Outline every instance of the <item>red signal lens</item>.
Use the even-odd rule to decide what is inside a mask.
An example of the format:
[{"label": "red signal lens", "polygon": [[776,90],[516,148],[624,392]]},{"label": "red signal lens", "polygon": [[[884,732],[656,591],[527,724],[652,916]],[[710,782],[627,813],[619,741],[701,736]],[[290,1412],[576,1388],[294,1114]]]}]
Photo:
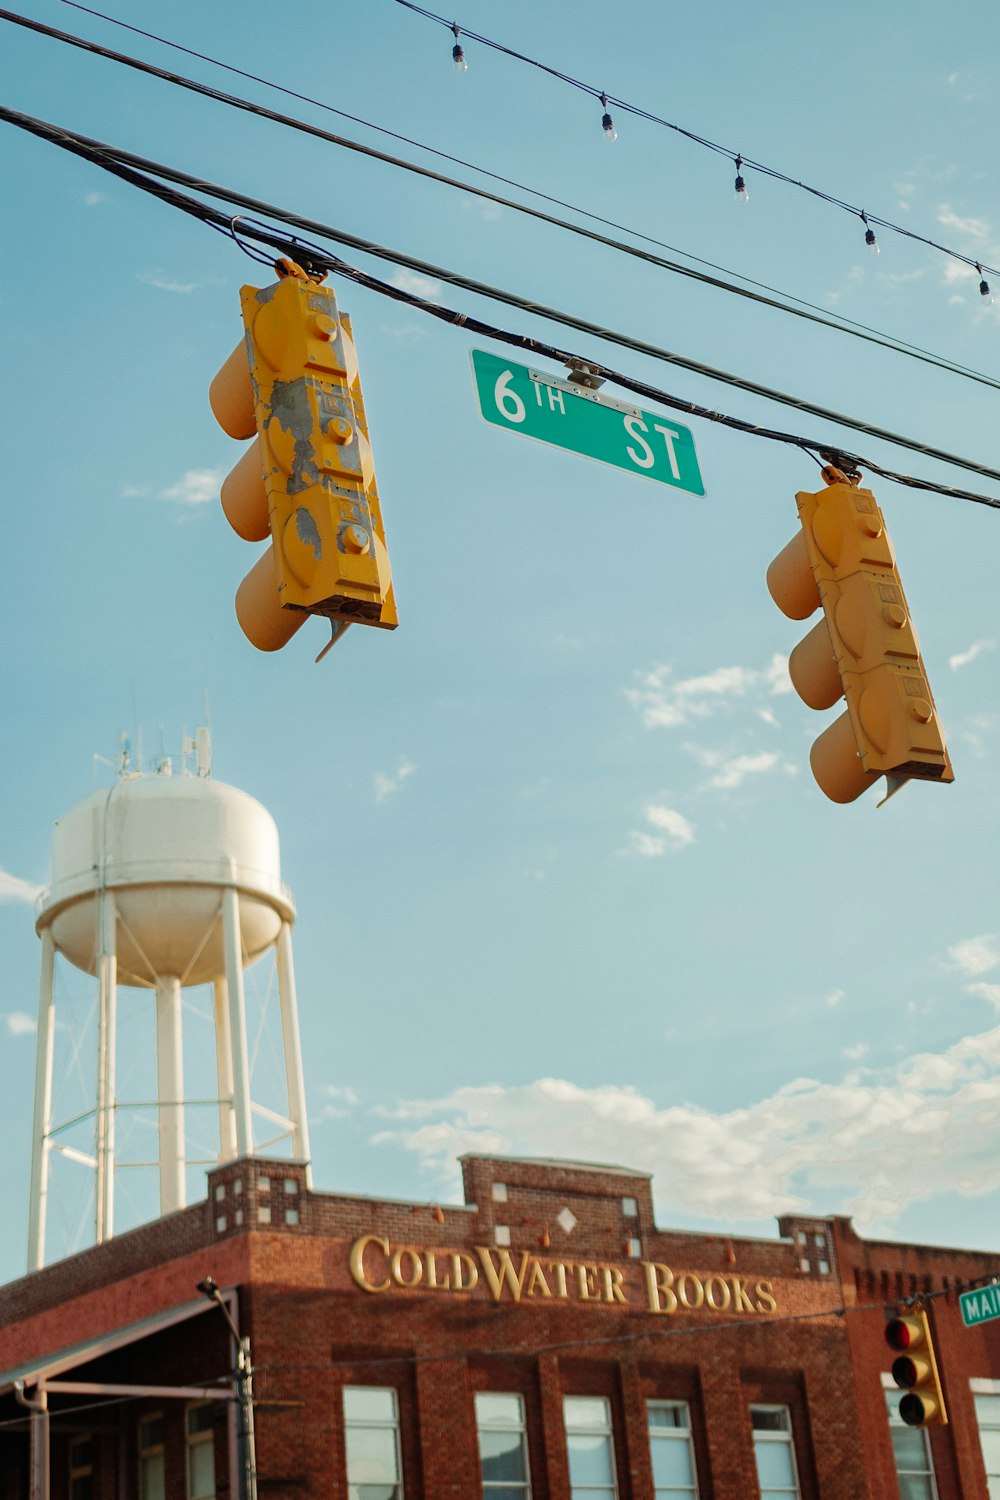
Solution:
[{"label": "red signal lens", "polygon": [[908,1320],[901,1318],[889,1320],[885,1327],[885,1339],[890,1348],[899,1351],[909,1349],[914,1340],[914,1329]]}]

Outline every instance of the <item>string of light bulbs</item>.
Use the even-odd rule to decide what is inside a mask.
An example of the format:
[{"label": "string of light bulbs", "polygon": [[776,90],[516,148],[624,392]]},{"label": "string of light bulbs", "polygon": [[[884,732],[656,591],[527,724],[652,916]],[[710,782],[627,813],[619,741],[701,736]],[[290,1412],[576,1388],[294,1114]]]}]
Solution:
[{"label": "string of light bulbs", "polygon": [[446,323],[526,351],[541,354],[564,365],[584,365],[603,378],[672,409],[696,415],[744,433],[795,446],[815,457],[870,471],[909,487],[1000,509],[1000,499],[894,471],[825,439],[814,439],[771,429],[680,398],[587,356],[561,349],[533,336],[513,333],[379,280],[321,248],[239,214],[225,213],[177,189],[176,183],[301,231],[323,235],[374,257],[653,358],[680,367],[773,402],[799,410],[1000,483],[998,469],[778,391],[655,345],[481,282],[302,215],[294,214],[252,197],[0,105],[0,119],[86,160],[233,239],[244,251],[247,238],[295,259],[309,272],[334,273],[370,290],[418,309]]},{"label": "string of light bulbs", "polygon": [[[329,103],[105,13],[77,0],[60,0],[65,5],[120,28],[301,101],[447,161],[603,225],[738,280],[784,302],[771,302],[766,294],[760,301],[784,311],[868,339],[984,384],[1000,384],[979,371],[935,355],[907,341],[881,333],[865,324],[835,313],[704,258],[676,248],[658,238],[479,165],[334,106]],[[373,149],[325,133],[303,123],[169,72],[7,11],[0,11],[2,18],[158,76],[205,94],[352,149],[378,155]],[[436,179],[471,193],[483,193],[477,188],[439,174]],[[707,282],[742,296],[754,295],[732,285],[706,277]],[[650,259],[666,268],[701,279],[696,270]],[[496,201],[523,213],[533,212],[528,206],[498,197]],[[386,156],[385,160],[409,170],[424,172],[414,164]],[[550,221],[575,233],[587,233],[580,225],[568,225],[554,218]],[[627,253],[640,254],[635,248],[607,241]]]},{"label": "string of light bulbs", "polygon": [[[216,101],[342,148],[371,158],[539,220],[652,265],[784,313],[883,347],[984,385],[1000,389],[1000,380],[891,336],[792,299],[788,302],[766,295],[767,289],[751,290],[590,229],[531,206],[400,158],[216,88],[0,7],[1,20]],[[166,46],[188,51],[176,43],[141,32]],[[567,205],[571,211],[609,223],[575,205]],[[100,17],[131,30],[139,30],[108,17]],[[626,232],[648,241],[649,237],[626,228]],[[216,61],[217,66],[230,70],[230,65]],[[533,194],[535,190],[516,184],[522,190]],[[100,14],[66,0],[91,14]]]},{"label": "string of light bulbs", "polygon": [[745,156],[699,133],[654,113],[624,98],[610,95],[607,91],[485,35],[460,26],[412,0],[395,0],[396,4],[451,31],[456,39],[452,52],[452,62],[459,71],[467,71],[468,60],[461,42],[462,37],[530,66],[595,99],[601,105],[601,128],[607,140],[614,142],[619,136],[610,108],[673,132],[711,152],[729,158],[736,168],[734,189],[737,200],[744,204],[750,199],[744,168],[798,189],[860,220],[864,226],[864,243],[870,253],[878,255],[880,248],[873,225],[929,247],[975,270],[978,275],[980,297],[986,305],[993,300],[987,273],[1000,278],[1000,268],[990,266],[939,242],[866,210],[825,190],[803,181],[765,163]]}]

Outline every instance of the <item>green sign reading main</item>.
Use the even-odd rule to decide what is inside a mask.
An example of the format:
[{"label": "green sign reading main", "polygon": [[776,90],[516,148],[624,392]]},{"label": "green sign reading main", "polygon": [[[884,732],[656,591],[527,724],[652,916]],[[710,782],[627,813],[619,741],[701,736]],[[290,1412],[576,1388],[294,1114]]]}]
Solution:
[{"label": "green sign reading main", "polygon": [[968,1328],[1000,1317],[1000,1285],[993,1284],[960,1293],[958,1299],[962,1315],[963,1323]]},{"label": "green sign reading main", "polygon": [[655,413],[602,396],[584,387],[529,368],[475,348],[471,355],[480,413],[487,422],[701,497],[705,491],[690,430]]}]

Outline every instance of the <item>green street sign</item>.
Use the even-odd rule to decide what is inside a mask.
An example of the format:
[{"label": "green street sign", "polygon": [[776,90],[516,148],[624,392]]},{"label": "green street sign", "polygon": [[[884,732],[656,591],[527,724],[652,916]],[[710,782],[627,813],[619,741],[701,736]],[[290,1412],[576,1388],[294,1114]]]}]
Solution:
[{"label": "green street sign", "polygon": [[993,1284],[959,1293],[959,1300],[963,1323],[967,1327],[972,1327],[985,1322],[1000,1318],[1000,1285]]},{"label": "green street sign", "polygon": [[486,351],[470,350],[480,413],[486,422],[701,497],[705,492],[691,431],[663,415],[605,397],[587,388],[513,362]]}]

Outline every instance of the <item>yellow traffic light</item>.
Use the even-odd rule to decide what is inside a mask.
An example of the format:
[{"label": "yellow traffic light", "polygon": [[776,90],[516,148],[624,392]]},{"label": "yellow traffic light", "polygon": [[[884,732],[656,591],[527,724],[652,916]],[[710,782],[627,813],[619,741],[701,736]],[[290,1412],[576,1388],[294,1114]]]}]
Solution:
[{"label": "yellow traffic light", "polygon": [[821,492],[795,495],[802,529],[771,563],[766,581],[777,606],[792,619],[805,619],[822,605],[824,617],[790,653],[789,671],[793,686],[810,708],[826,709],[844,695],[847,709],[815,740],[810,757],[815,780],[831,801],[850,803],[884,774],[890,795],[911,779],[952,782],[954,776],[882,514],[871,492],[851,484],[837,469],[824,469],[829,487]]},{"label": "yellow traffic light", "polygon": [[315,284],[292,262],[276,267],[283,276],[273,287],[241,289],[241,307],[246,335],[212,381],[209,400],[218,422],[231,437],[256,439],[222,484],[222,504],[229,522],[242,538],[258,542],[271,535],[271,545],[238,588],[236,603],[238,621],[251,643],[265,652],[283,647],[310,613],[329,617],[335,634],[353,622],[393,629],[398,622],[351,325],[339,311],[332,290]]},{"label": "yellow traffic light", "polygon": [[916,1427],[947,1424],[948,1420],[927,1313],[919,1310],[904,1316],[892,1318],[885,1325],[884,1336],[890,1350],[898,1356],[893,1362],[891,1374],[895,1382],[906,1393],[900,1398],[899,1415],[905,1424]]}]

